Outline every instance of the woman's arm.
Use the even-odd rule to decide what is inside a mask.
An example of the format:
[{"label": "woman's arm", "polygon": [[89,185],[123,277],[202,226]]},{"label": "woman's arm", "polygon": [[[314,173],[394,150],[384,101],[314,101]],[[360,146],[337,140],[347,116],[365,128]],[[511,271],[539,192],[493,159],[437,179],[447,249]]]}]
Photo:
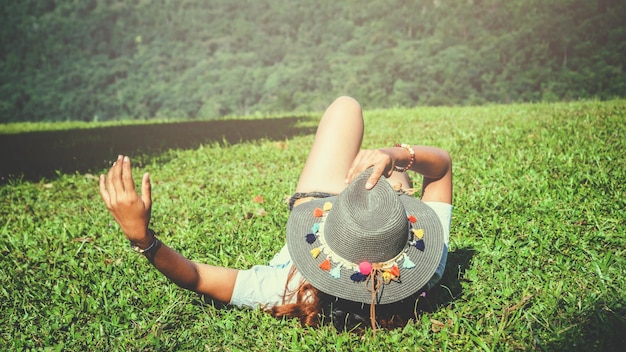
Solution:
[{"label": "woman's arm", "polygon": [[[452,162],[449,153],[442,149],[428,146],[411,146],[415,155],[414,160],[409,170],[416,172],[423,175],[422,192],[422,200],[452,203]],[[368,167],[373,167],[372,175],[366,184],[366,188],[371,188],[381,176],[391,177],[396,167],[403,168],[410,163],[411,155],[407,148],[397,147],[370,150],[361,150],[355,159],[346,178],[347,183]]]},{"label": "woman's arm", "polygon": [[145,174],[142,179],[142,196],[137,195],[132,177],[130,161],[128,157],[119,156],[117,160],[106,175],[101,175],[99,184],[101,196],[108,209],[120,226],[127,239],[143,250],[156,243],[151,250],[144,253],[153,265],[171,281],[182,287],[208,296],[216,300],[226,303],[230,302],[232,295],[238,271],[239,270],[196,263],[186,258],[177,252],[159,242],[153,242],[156,240],[153,232],[149,228],[151,209],[151,187],[149,174]]},{"label": "woman's arm", "polygon": [[213,299],[225,303],[229,303],[231,299],[238,272],[236,269],[208,265],[194,262],[186,258],[174,250],[160,243],[158,251],[145,255],[157,269],[169,279],[180,287],[209,296]]}]

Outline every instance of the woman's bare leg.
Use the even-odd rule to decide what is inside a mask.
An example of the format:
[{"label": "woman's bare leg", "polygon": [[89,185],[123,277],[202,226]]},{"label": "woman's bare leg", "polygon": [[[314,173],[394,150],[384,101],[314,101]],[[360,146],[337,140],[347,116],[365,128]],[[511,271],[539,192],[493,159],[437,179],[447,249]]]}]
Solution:
[{"label": "woman's bare leg", "polygon": [[406,172],[402,173],[398,172],[393,172],[392,175],[386,180],[395,188],[399,187],[399,188],[406,190],[412,188],[412,182]]},{"label": "woman's bare leg", "polygon": [[316,192],[339,193],[346,187],[345,178],[350,167],[361,146],[363,136],[364,126],[361,107],[357,101],[349,97],[338,97],[325,111],[321,119],[307,160],[302,171],[295,192]]}]

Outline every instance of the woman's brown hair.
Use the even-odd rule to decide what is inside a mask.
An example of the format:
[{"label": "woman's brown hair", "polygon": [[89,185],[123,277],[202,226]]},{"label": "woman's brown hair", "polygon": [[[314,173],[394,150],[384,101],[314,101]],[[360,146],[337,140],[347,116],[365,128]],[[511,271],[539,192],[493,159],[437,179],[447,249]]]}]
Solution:
[{"label": "woman's brown hair", "polygon": [[[361,332],[370,324],[370,306],[364,304],[336,298],[320,291],[304,280],[299,284],[297,289],[292,291],[288,290],[288,284],[293,278],[296,271],[293,266],[289,274],[283,297],[283,304],[271,307],[268,313],[277,318],[296,318],[304,326],[318,327],[323,324],[331,323],[339,330],[345,330]],[[411,319],[415,319],[417,314],[416,308],[417,294],[399,302],[376,306],[376,321],[379,328],[392,329],[406,325]]]}]

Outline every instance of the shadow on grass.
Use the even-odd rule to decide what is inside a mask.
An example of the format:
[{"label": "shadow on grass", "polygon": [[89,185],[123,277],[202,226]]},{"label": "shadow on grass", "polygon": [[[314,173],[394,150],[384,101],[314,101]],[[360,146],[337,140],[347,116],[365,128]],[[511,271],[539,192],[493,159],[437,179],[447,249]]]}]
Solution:
[{"label": "shadow on grass", "polygon": [[542,350],[553,351],[600,351],[613,352],[622,351],[626,350],[626,300],[618,298],[618,301],[608,302],[597,301],[594,305],[593,309],[587,311],[569,321],[571,328],[563,330],[555,334],[553,341],[536,341]]},{"label": "shadow on grass", "polygon": [[33,132],[0,136],[0,184],[5,183],[12,179],[21,179],[25,181],[37,181],[56,178],[60,173],[74,173],[99,172],[108,167],[117,155],[145,156],[144,160],[153,158],[170,149],[192,149],[208,143],[233,144],[263,139],[278,140],[313,133],[314,127],[299,127],[298,123],[309,119],[304,117],[289,117],[285,118],[253,120],[221,120],[109,127],[89,129]]},{"label": "shadow on grass", "polygon": [[459,279],[469,267],[472,259],[475,254],[475,250],[468,248],[460,248],[448,253],[445,271],[440,282],[427,293],[426,297],[420,299],[418,305],[418,311],[423,312],[433,312],[443,306],[445,306],[462,297],[463,291],[461,283]]}]

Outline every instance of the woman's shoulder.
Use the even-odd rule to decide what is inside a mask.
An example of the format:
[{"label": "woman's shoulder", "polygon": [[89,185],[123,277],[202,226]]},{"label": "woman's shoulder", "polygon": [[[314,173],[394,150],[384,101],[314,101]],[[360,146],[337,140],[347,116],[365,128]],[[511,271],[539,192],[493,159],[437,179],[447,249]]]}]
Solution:
[{"label": "woman's shoulder", "polygon": [[251,268],[246,270],[239,270],[231,299],[230,304],[240,307],[256,308],[259,307],[268,308],[282,303],[288,280],[290,289],[293,282],[299,282],[300,278],[294,276],[290,278],[291,265],[287,267],[276,267],[265,265],[256,265]]}]

